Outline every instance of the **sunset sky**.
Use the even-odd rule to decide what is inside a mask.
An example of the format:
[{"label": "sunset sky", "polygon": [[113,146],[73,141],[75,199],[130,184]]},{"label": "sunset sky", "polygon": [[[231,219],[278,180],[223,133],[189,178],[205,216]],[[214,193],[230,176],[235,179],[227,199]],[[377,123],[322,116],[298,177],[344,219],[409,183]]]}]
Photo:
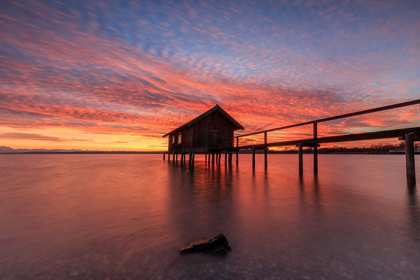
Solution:
[{"label": "sunset sky", "polygon": [[[209,109],[217,103],[246,128],[243,133],[326,117],[420,98],[420,1],[226,1],[18,1],[0,0],[0,145],[15,148],[77,149],[92,150],[164,150],[167,140],[162,135]],[[327,123],[319,128],[319,136],[420,125],[420,106],[416,105],[403,109]],[[289,135],[272,135],[287,138],[298,133],[304,137],[305,132],[290,131]]]}]

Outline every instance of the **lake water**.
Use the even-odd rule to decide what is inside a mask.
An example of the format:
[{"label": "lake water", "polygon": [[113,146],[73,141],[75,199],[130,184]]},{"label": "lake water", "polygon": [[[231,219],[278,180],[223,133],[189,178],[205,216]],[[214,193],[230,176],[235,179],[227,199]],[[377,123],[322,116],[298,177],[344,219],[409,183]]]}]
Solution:
[{"label": "lake water", "polygon": [[[420,211],[418,191],[407,189],[405,178],[405,159],[403,155],[319,155],[319,174],[315,177],[312,171],[312,155],[304,155],[304,175],[299,177],[297,155],[268,155],[269,163],[268,170],[264,172],[262,155],[257,155],[257,169],[252,173],[250,155],[240,155],[239,166],[225,167],[223,161],[219,167],[207,167],[203,158],[197,156],[194,168],[162,161],[162,155],[0,155],[0,279],[342,279],[420,279]],[[233,250],[224,257],[203,254],[179,255],[179,249],[195,240],[214,236],[220,233],[225,234]],[[417,165],[420,166],[420,157],[416,156]],[[416,176],[420,178],[419,167]]]}]

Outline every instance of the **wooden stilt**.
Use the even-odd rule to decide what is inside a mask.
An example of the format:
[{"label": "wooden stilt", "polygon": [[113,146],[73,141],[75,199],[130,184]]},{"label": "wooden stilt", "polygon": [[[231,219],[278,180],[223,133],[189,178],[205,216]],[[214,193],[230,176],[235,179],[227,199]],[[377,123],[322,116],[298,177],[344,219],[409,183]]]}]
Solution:
[{"label": "wooden stilt", "polygon": [[303,174],[303,157],[302,144],[300,143],[298,144],[299,150],[299,154],[298,152],[299,160],[299,174]]},{"label": "wooden stilt", "polygon": [[164,152],[163,155],[163,161],[165,161],[166,152]]},{"label": "wooden stilt", "polygon": [[195,157],[195,153],[192,153],[192,165],[194,165]]},{"label": "wooden stilt", "polygon": [[207,153],[205,153],[205,163],[207,163]]},{"label": "wooden stilt", "polygon": [[[318,145],[316,142],[315,145],[313,148],[313,161],[314,159],[313,165],[315,175],[317,172],[318,174]],[[313,125],[313,135],[314,139],[317,139],[317,122],[314,122]]]},{"label": "wooden stilt", "polygon": [[232,163],[232,153],[229,153],[228,161],[231,166]]},{"label": "wooden stilt", "polygon": [[173,161],[175,164],[175,151],[173,151]]},{"label": "wooden stilt", "polygon": [[416,185],[415,166],[414,147],[414,143],[413,139],[414,133],[407,133],[409,134],[405,134],[405,147],[406,165],[406,169],[407,185],[411,187]]},{"label": "wooden stilt", "polygon": [[176,162],[178,162],[178,152],[176,155]]},{"label": "wooden stilt", "polygon": [[[267,158],[267,154],[268,148],[265,148],[264,153],[264,166],[266,170],[268,165]],[[264,132],[264,143],[267,144],[267,132]]]},{"label": "wooden stilt", "polygon": [[236,166],[238,166],[239,158],[239,150],[237,150],[236,153]]},{"label": "wooden stilt", "polygon": [[267,155],[268,153],[268,149],[265,149],[264,152],[264,164],[266,170],[268,166]]},{"label": "wooden stilt", "polygon": [[252,148],[252,168],[254,171],[255,167],[255,148]]},{"label": "wooden stilt", "polygon": [[212,153],[212,165],[214,165],[215,161],[215,155],[216,154]]},{"label": "wooden stilt", "polygon": [[227,150],[225,150],[225,167],[227,164]]},{"label": "wooden stilt", "polygon": [[168,162],[172,161],[171,160],[171,157],[169,151],[168,152]]}]

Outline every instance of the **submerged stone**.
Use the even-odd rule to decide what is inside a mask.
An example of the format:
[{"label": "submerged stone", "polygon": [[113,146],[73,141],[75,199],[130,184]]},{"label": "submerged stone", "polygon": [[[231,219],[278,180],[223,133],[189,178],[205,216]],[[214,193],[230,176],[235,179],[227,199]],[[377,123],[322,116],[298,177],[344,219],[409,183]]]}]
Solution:
[{"label": "submerged stone", "polygon": [[228,242],[226,237],[222,234],[219,234],[219,235],[208,239],[196,241],[185,247],[181,249],[180,253],[185,253],[204,252],[222,254],[224,254],[231,250],[231,248]]}]

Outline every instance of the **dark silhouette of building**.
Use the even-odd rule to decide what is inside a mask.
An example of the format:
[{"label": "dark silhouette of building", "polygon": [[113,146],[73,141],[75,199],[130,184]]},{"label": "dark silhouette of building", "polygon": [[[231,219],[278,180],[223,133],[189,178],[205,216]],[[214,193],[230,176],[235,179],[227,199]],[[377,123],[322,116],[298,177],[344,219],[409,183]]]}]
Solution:
[{"label": "dark silhouette of building", "polygon": [[224,110],[218,105],[217,105],[206,112],[166,134],[163,137],[169,136],[168,147],[168,153],[209,153],[216,149],[225,148],[234,148],[234,130],[243,129],[245,128],[241,125]]}]

